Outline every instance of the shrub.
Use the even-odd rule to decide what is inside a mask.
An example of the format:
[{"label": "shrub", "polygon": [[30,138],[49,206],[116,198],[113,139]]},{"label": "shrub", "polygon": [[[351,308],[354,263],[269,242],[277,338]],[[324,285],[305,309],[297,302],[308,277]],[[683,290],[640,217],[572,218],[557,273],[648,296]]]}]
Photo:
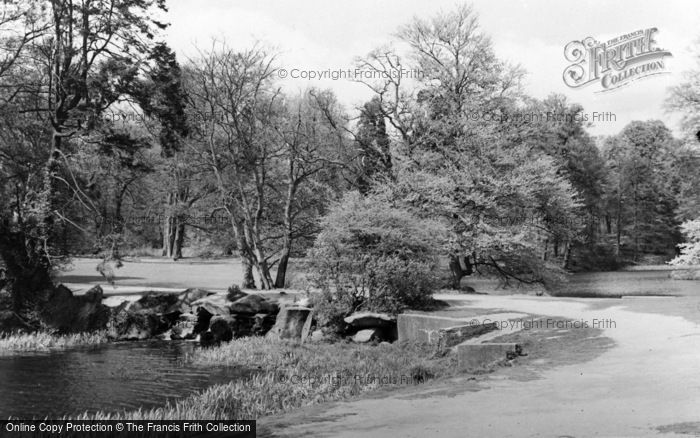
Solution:
[{"label": "shrub", "polygon": [[440,222],[419,218],[408,209],[396,206],[389,201],[376,196],[361,197],[356,193],[350,193],[321,221],[322,229],[311,252],[312,281],[322,290],[315,300],[316,317],[320,325],[330,327],[337,331],[342,328],[344,317],[358,310],[385,312],[395,314],[407,308],[419,308],[431,302],[431,295],[437,283],[437,257],[445,245],[447,230]]},{"label": "shrub", "polygon": [[680,245],[679,246],[681,254],[677,257],[669,262],[669,264],[677,266],[688,265],[700,265],[700,218],[695,220],[685,222],[681,226],[681,230],[687,239],[687,242]]},{"label": "shrub", "polygon": [[246,295],[241,289],[239,286],[234,284],[234,285],[229,286],[227,290],[227,299],[230,301],[235,301],[241,298]]}]

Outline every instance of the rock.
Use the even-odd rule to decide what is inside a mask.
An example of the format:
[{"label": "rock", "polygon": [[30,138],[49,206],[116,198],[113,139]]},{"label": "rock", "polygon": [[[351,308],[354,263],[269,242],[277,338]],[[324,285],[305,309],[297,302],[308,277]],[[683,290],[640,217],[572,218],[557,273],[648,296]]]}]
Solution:
[{"label": "rock", "polygon": [[360,343],[367,343],[375,340],[379,340],[381,338],[378,329],[364,329],[357,332],[352,338],[353,342]]},{"label": "rock", "polygon": [[176,339],[172,337],[172,329],[170,329],[165,332],[158,335],[157,334],[157,339],[167,341],[173,340]]},{"label": "rock", "polygon": [[46,292],[40,315],[43,323],[48,327],[62,333],[74,333],[100,330],[105,328],[110,316],[110,311],[108,307],[102,304],[103,292],[100,286],[95,286],[83,295],[75,295],[62,284]]},{"label": "rock", "polygon": [[34,331],[32,327],[18,315],[14,312],[9,310],[0,311],[0,334],[5,333],[30,332]]},{"label": "rock", "polygon": [[267,334],[272,328],[275,325],[276,319],[275,315],[263,314],[257,314],[253,317],[254,323],[252,327],[252,335],[259,336],[263,336]]},{"label": "rock", "polygon": [[347,317],[344,321],[353,328],[358,329],[381,327],[388,327],[396,324],[396,318],[385,313],[361,312],[357,312]]},{"label": "rock", "polygon": [[212,315],[227,315],[231,313],[228,308],[228,302],[225,295],[219,294],[215,294],[196,300],[191,303],[191,307],[196,313],[200,307],[206,310]]},{"label": "rock", "polygon": [[200,337],[199,341],[201,346],[204,347],[211,347],[215,345],[214,336],[212,333],[207,331],[201,334]]},{"label": "rock", "polygon": [[171,339],[175,340],[190,339],[194,339],[196,336],[195,328],[197,325],[198,319],[196,315],[190,314],[182,314],[179,319],[171,329]]},{"label": "rock", "polygon": [[457,346],[457,350],[458,366],[460,370],[469,371],[474,371],[488,369],[496,363],[512,359],[522,354],[522,347],[515,343],[499,343],[469,344],[465,343]]},{"label": "rock", "polygon": [[237,285],[233,285],[228,288],[226,297],[229,301],[233,302],[237,300],[246,296],[247,294],[242,291]]},{"label": "rock", "polygon": [[491,331],[497,330],[498,326],[496,322],[484,322],[475,325],[469,324],[451,327],[442,328],[437,331],[437,352],[441,353],[445,352],[455,346],[460,344],[469,339],[480,336]]},{"label": "rock", "polygon": [[311,309],[304,307],[282,307],[277,315],[276,321],[274,326],[267,335],[268,338],[279,339],[287,339],[303,341],[308,337],[310,330],[312,320]]},{"label": "rock", "polygon": [[167,293],[149,292],[136,301],[131,305],[130,310],[137,312],[146,310],[151,313],[160,314],[170,313],[172,308],[177,304],[179,300],[178,295]]},{"label": "rock", "polygon": [[180,303],[183,303],[189,305],[198,300],[214,294],[216,293],[202,289],[196,288],[189,288],[184,291],[178,295],[178,299]]},{"label": "rock", "polygon": [[210,324],[209,331],[212,335],[212,339],[214,343],[228,342],[232,340],[236,326],[236,322],[235,318],[229,315],[225,316],[221,314],[216,316],[212,317]]},{"label": "rock", "polygon": [[202,289],[196,288],[189,288],[177,295],[177,302],[167,309],[166,313],[176,313],[181,314],[193,312],[192,304],[198,300],[199,300],[216,293]]},{"label": "rock", "polygon": [[328,337],[326,335],[321,329],[316,329],[318,330],[314,330],[310,335],[309,340],[311,342],[317,343],[315,342],[321,342],[325,341]]},{"label": "rock", "polygon": [[477,293],[475,289],[473,287],[467,286],[463,286],[458,290],[462,293],[467,294],[475,294]]},{"label": "rock", "polygon": [[312,307],[311,299],[308,297],[304,297],[294,303],[294,306],[303,307]]},{"label": "rock", "polygon": [[273,303],[258,295],[252,294],[239,299],[232,303],[229,309],[231,314],[245,314],[252,315],[264,313],[265,314],[275,314],[279,311],[279,307],[277,304]]},{"label": "rock", "polygon": [[396,326],[396,318],[387,314],[382,313],[362,312],[358,312],[349,316],[344,319],[345,322],[355,329],[360,329]]},{"label": "rock", "polygon": [[195,327],[193,329],[195,334],[206,332],[209,328],[210,323],[211,319],[214,315],[210,312],[204,307],[199,307],[197,310]]},{"label": "rock", "polygon": [[169,325],[162,315],[159,315],[149,311],[134,311],[125,305],[120,305],[112,311],[107,327],[107,338],[114,340],[142,340],[152,338],[168,330]]}]

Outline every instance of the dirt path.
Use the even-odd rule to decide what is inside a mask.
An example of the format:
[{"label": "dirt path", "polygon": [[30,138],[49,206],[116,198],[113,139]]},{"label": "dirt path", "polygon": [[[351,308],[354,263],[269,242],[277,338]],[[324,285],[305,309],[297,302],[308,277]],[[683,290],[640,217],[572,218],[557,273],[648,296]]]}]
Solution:
[{"label": "dirt path", "polygon": [[587,322],[600,321],[604,336],[614,339],[615,345],[595,358],[572,365],[542,366],[532,363],[519,369],[518,365],[470,382],[459,379],[382,394],[371,398],[311,408],[276,418],[264,419],[258,423],[263,430],[261,436],[396,437],[592,437],[688,436],[673,432],[700,434],[700,309],[697,298],[648,298],[624,300],[592,300],[497,296],[468,296],[468,303],[476,307],[501,308],[518,312],[559,316]]}]

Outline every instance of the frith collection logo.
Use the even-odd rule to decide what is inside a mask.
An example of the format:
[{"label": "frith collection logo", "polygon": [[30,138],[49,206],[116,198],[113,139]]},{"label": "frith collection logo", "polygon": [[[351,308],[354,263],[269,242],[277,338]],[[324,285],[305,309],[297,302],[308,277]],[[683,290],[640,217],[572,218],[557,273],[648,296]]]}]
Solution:
[{"label": "frith collection logo", "polygon": [[656,42],[654,38],[657,28],[650,28],[622,35],[605,42],[600,42],[591,37],[580,40],[572,41],[566,45],[564,52],[567,61],[573,63],[564,70],[563,77],[565,84],[572,88],[578,88],[600,82],[601,89],[597,92],[605,92],[620,88],[638,79],[658,74],[667,73],[664,58],[673,55],[669,51],[656,47]]}]

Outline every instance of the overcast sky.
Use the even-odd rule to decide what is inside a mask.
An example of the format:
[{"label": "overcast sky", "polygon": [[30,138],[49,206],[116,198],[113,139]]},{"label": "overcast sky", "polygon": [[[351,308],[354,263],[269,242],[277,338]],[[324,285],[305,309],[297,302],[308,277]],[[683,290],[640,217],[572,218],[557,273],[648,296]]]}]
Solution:
[{"label": "overcast sky", "polygon": [[[700,3],[689,0],[569,1],[525,0],[511,1],[477,0],[472,2],[480,17],[481,28],[492,38],[498,58],[519,64],[527,71],[526,90],[532,96],[542,98],[553,92],[566,94],[572,102],[581,103],[588,113],[609,111],[615,115],[616,122],[598,122],[590,130],[595,135],[615,134],[631,120],[660,119],[676,131],[678,117],[664,112],[663,105],[667,88],[682,81],[683,72],[696,66],[693,48],[700,35]],[[213,38],[225,39],[233,48],[246,48],[258,39],[280,52],[278,66],[285,69],[316,70],[354,68],[354,59],[390,41],[397,28],[415,16],[428,17],[438,11],[453,9],[458,2],[451,0],[363,0],[341,1],[315,0],[249,0],[170,0],[170,26],[166,38],[180,55],[192,56],[195,46],[208,47]],[[653,76],[608,93],[596,93],[600,86],[571,89],[563,83],[562,72],[570,64],[564,57],[564,46],[569,42],[591,36],[598,40],[606,40],[635,30],[657,27],[656,45],[673,53],[673,57],[665,59],[667,74]],[[370,94],[363,85],[347,80],[307,80],[287,78],[279,81],[287,90],[301,89],[311,86],[333,89],[348,110],[367,100]]]}]

